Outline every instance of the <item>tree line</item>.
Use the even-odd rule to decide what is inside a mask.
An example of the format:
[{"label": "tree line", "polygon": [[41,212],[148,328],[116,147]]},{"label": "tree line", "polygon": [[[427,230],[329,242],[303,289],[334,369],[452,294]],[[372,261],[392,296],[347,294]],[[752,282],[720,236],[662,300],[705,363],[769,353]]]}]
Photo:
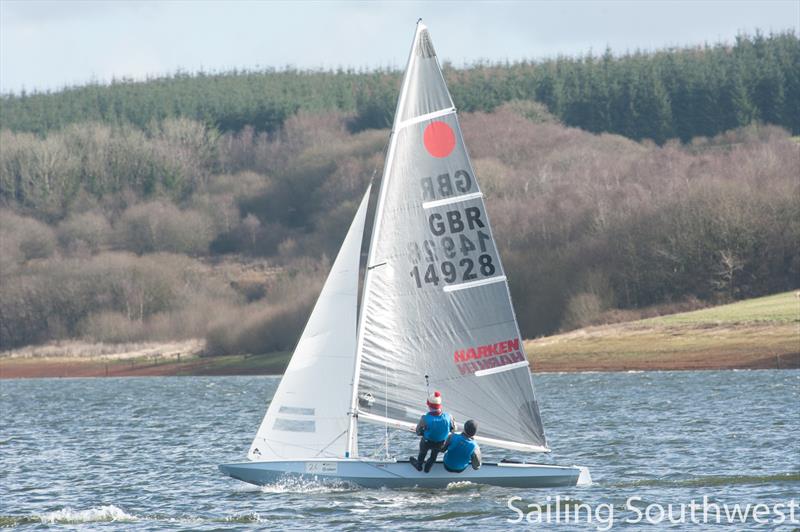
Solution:
[{"label": "tree line", "polygon": [[[462,68],[445,65],[445,74],[456,105],[464,112],[490,111],[511,100],[539,101],[563,123],[594,132],[610,132],[638,140],[648,138],[660,144],[674,137],[686,143],[696,136],[711,136],[755,122],[774,124],[800,134],[800,41],[794,31],[772,34],[739,35],[733,43],[668,49],[654,52],[630,52],[617,56],[607,49],[600,57],[590,52],[583,56],[500,64],[481,63]],[[94,121],[116,126],[128,125],[142,131],[169,118],[188,118],[227,134],[251,126],[257,133],[278,131],[287,119],[297,113],[341,112],[351,116],[347,127],[352,131],[390,126],[402,73],[394,70],[359,71],[342,69],[334,71],[302,71],[287,69],[274,71],[180,74],[138,82],[117,79],[108,85],[93,84],[56,91],[9,94],[0,97],[0,126],[18,132],[31,132],[41,136],[76,123]]]},{"label": "tree line", "polygon": [[[388,130],[351,130],[358,112],[300,111],[290,114],[272,134],[252,126],[226,132],[189,118],[167,118],[140,126],[84,121],[40,134],[3,129],[0,138],[0,349],[61,338],[125,341],[206,336],[209,353],[267,352],[292,348],[369,180],[382,166]],[[541,104],[515,99],[492,110],[461,113],[462,125],[510,283],[523,335],[531,337],[565,329],[797,288],[800,275],[800,146],[780,127],[755,124],[685,143],[670,141],[663,145],[566,127]]]}]

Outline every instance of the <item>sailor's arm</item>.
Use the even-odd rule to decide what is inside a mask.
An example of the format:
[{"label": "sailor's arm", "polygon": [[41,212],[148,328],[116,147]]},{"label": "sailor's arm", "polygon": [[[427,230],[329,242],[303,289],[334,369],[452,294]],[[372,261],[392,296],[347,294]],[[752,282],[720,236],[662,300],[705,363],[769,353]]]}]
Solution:
[{"label": "sailor's arm", "polygon": [[449,434],[444,443],[442,447],[441,452],[446,452],[449,447],[450,444],[453,437],[453,434]]},{"label": "sailor's arm", "polygon": [[422,415],[417,425],[416,424],[415,432],[418,436],[422,436],[425,431],[427,428],[427,426],[425,422],[425,415]]},{"label": "sailor's arm", "polygon": [[477,445],[471,457],[471,462],[472,468],[476,470],[481,467],[482,459],[480,449]]}]

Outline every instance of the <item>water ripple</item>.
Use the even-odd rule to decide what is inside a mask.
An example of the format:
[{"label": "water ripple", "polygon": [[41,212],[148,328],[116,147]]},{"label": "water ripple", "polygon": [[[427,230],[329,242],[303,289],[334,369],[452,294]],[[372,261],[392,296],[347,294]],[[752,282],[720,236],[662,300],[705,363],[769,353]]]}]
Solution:
[{"label": "water ripple", "polygon": [[[260,489],[223,477],[216,464],[243,459],[278,380],[270,377],[215,377],[25,380],[0,382],[0,527],[93,529],[103,527],[143,530],[285,529],[290,528],[347,530],[403,528],[407,531],[465,527],[506,531],[515,513],[508,506],[509,497],[520,496],[519,509],[535,503],[551,509],[556,496],[594,507],[605,504],[624,514],[628,497],[639,496],[639,504],[688,503],[706,496],[719,503],[768,504],[786,502],[800,493],[800,415],[800,371],[724,371],[555,374],[534,376],[553,454],[536,458],[539,462],[589,466],[594,485],[557,490],[513,490],[456,482],[443,489],[379,490],[287,480]],[[365,455],[381,449],[383,428],[366,426],[359,438]],[[413,454],[418,442],[404,433],[390,431],[396,456]],[[484,448],[486,459],[524,458],[517,454]],[[614,529],[643,527],[618,522]],[[731,531],[751,527],[746,525],[730,525]]]}]

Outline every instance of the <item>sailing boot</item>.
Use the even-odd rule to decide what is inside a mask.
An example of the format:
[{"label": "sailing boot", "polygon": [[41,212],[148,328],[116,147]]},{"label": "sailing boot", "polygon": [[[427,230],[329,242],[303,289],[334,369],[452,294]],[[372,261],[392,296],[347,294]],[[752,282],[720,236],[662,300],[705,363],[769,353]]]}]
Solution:
[{"label": "sailing boot", "polygon": [[424,467],[424,471],[425,473],[429,473],[433,466],[435,462],[438,455],[438,451],[431,450],[431,454],[430,458],[426,461]]},{"label": "sailing boot", "polygon": [[409,456],[409,461],[414,468],[418,471],[422,471],[422,464],[418,461],[416,457],[411,456],[410,458]]}]

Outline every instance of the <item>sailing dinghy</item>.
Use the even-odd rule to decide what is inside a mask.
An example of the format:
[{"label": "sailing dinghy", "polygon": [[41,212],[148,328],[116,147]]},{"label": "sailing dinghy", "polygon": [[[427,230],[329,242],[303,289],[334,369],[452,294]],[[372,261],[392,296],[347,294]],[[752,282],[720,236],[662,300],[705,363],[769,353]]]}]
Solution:
[{"label": "sailing dinghy", "polygon": [[[248,483],[264,485],[289,477],[349,483],[366,487],[443,487],[452,482],[463,481],[509,487],[546,487],[571,486],[588,481],[588,470],[580,467],[511,462],[486,463],[479,469],[450,474],[439,461],[429,473],[419,472],[406,461],[389,458],[387,435],[385,459],[360,456],[357,433],[360,421],[412,431],[431,388],[442,392],[447,409],[459,423],[474,418],[480,428],[475,440],[482,445],[532,453],[549,452],[505,275],[487,217],[484,201],[463,141],[454,106],[426,27],[418,22],[399,98],[386,159],[372,219],[367,221],[371,185],[364,196],[301,337],[249,451],[248,462],[220,465],[221,472]],[[359,306],[359,293],[362,238],[369,223],[372,231]]]}]

